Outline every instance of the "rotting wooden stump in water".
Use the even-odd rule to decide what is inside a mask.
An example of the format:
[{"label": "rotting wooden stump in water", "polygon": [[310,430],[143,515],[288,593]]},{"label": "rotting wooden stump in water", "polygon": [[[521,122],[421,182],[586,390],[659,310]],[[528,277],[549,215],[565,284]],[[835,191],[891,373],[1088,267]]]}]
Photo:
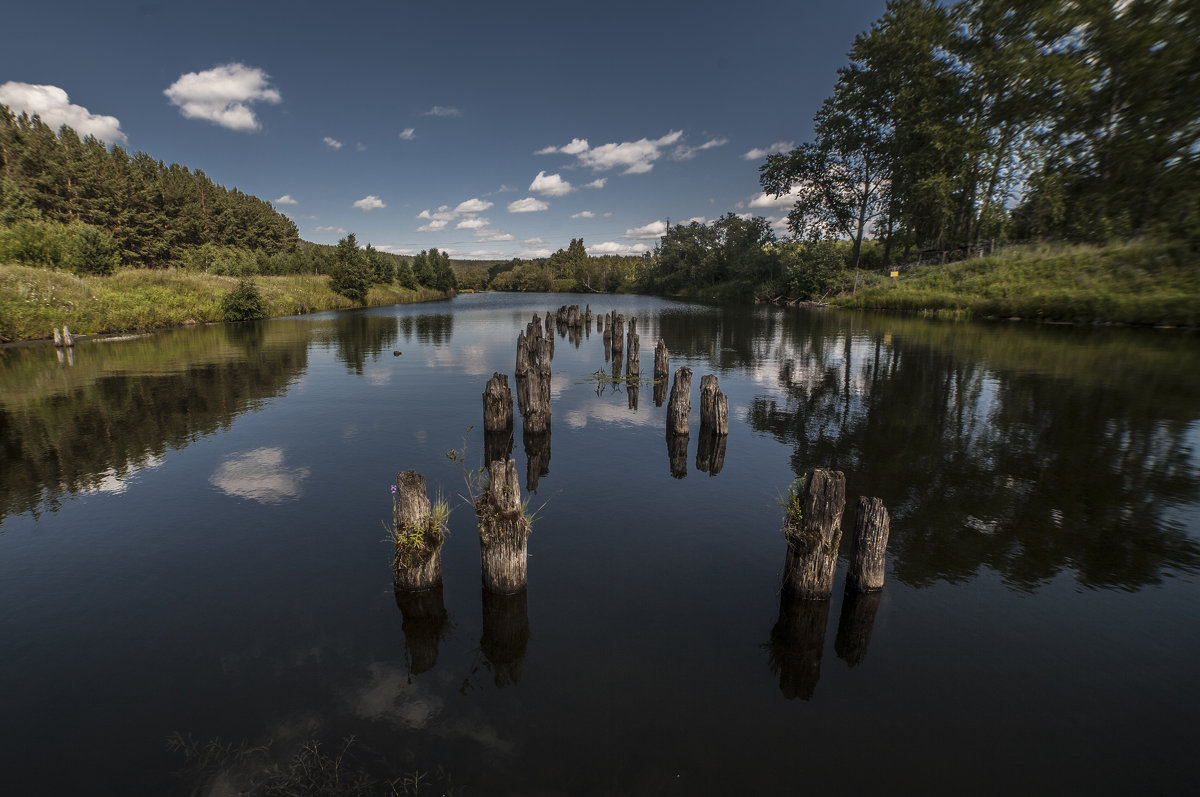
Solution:
[{"label": "rotting wooden stump in water", "polygon": [[616,354],[624,351],[625,320],[623,315],[616,315],[613,325],[612,344],[613,353]]},{"label": "rotting wooden stump in water", "polygon": [[519,335],[517,341],[517,348],[515,368],[515,377],[519,379],[528,376],[530,365],[530,351],[528,343],[529,339],[523,330]]},{"label": "rotting wooden stump in water", "polygon": [[502,433],[513,428],[513,398],[507,375],[494,372],[493,376],[487,383],[483,395],[484,428],[486,433]]},{"label": "rotting wooden stump in water", "polygon": [[676,371],[668,403],[667,414],[667,432],[673,434],[687,436],[689,432],[690,411],[691,407],[690,398],[690,386],[693,373],[691,367],[683,366]]},{"label": "rotting wooden stump in water", "polygon": [[627,336],[626,359],[625,369],[627,377],[640,378],[640,338],[636,329],[636,317],[631,317],[629,329]]},{"label": "rotting wooden stump in water", "polygon": [[855,529],[846,584],[847,591],[864,592],[880,591],[884,585],[886,566],[886,551],[890,528],[889,514],[881,498],[858,497],[856,508]]},{"label": "rotting wooden stump in water", "polygon": [[[788,547],[783,579],[783,590],[802,599],[827,599],[831,596],[839,546],[842,534],[841,519],[845,505],[845,478],[843,472],[820,469],[812,469],[802,479],[803,483],[797,500],[790,499],[784,523],[784,532]],[[795,511],[798,507],[802,510],[798,518]]]},{"label": "rotting wooden stump in water", "polygon": [[517,379],[518,401],[523,420],[523,430],[528,434],[532,433],[537,434],[549,432],[551,416],[551,379],[550,340],[541,337],[537,341],[536,354],[530,357],[529,371],[526,377]]},{"label": "rotting wooden stump in water", "polygon": [[512,594],[523,590],[527,584],[527,545],[529,522],[523,511],[515,459],[487,463],[488,487],[475,505],[479,523],[482,578],[484,589],[500,594]]},{"label": "rotting wooden stump in water", "polygon": [[700,389],[700,431],[718,435],[726,435],[728,431],[728,398],[720,391],[718,378],[711,374],[706,374],[701,378]]},{"label": "rotting wooden stump in water", "polygon": [[398,474],[396,481],[394,524],[395,557],[393,563],[394,584],[396,589],[412,591],[430,589],[441,583],[442,575],[441,553],[445,530],[436,523],[431,511],[431,503],[427,496],[425,477],[413,469]]}]

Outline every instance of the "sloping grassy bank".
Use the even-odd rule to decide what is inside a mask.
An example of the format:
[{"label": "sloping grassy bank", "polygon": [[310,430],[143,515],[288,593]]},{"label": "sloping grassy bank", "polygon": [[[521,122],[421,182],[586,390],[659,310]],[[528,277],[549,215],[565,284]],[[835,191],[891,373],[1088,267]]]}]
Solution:
[{"label": "sloping grassy bank", "polygon": [[860,288],[855,295],[830,300],[838,306],[972,317],[1014,317],[1068,322],[1200,326],[1200,256],[1186,244],[1143,241],[1099,247],[1085,246],[1017,246],[988,257],[940,266],[924,266],[907,271],[895,281],[884,277]]},{"label": "sloping grassy bank", "polygon": [[[69,273],[9,264],[0,266],[0,343],[49,338],[53,328],[68,325],[76,335],[145,331],[189,324],[223,320],[220,299],[236,285],[237,278],[173,270],[124,269],[109,276],[76,276]],[[272,317],[354,308],[356,303],[329,290],[327,277],[316,275],[259,276],[254,279]],[[373,306],[419,302],[447,298],[447,294],[426,289],[410,290],[393,285],[372,285],[366,304]]]}]

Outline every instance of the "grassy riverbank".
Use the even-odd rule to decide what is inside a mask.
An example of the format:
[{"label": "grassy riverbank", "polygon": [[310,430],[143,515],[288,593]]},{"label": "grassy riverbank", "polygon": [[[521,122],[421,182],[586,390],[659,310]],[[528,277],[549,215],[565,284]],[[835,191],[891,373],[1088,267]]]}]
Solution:
[{"label": "grassy riverbank", "polygon": [[1186,244],[1144,241],[1104,246],[1062,246],[1040,245],[1009,248],[992,256],[940,266],[924,266],[905,271],[897,280],[876,276],[853,295],[842,295],[831,302],[842,307],[896,310],[951,317],[1010,317],[1069,322],[1200,326],[1200,257]]},{"label": "grassy riverbank", "polygon": [[[52,328],[68,325],[76,335],[146,331],[182,325],[223,320],[220,299],[236,285],[237,278],[169,269],[164,270],[126,269],[109,276],[76,276],[69,273],[9,264],[0,266],[0,343],[50,338]],[[318,275],[258,276],[255,281],[266,303],[268,315],[274,317],[352,308],[358,305],[330,290],[327,277]],[[447,294],[427,289],[411,290],[392,285],[372,285],[366,303],[372,306],[420,302],[445,298]]]}]

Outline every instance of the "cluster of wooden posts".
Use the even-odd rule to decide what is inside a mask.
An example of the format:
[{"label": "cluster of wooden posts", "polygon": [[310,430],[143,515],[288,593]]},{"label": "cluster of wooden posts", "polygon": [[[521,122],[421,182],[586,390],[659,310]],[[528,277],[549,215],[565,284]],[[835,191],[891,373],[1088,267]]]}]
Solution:
[{"label": "cluster of wooden posts", "polygon": [[[838,553],[842,536],[842,517],[845,507],[845,475],[841,472],[814,468],[803,475],[788,496],[783,529],[788,545],[782,582],[780,612],[771,636],[771,667],[779,674],[781,691],[789,698],[811,699],[818,681]],[[858,497],[850,556],[836,643],[837,654],[853,666],[863,661],[885,576],[890,520],[888,511],[880,498]]]},{"label": "cluster of wooden posts", "polygon": [[74,346],[74,340],[68,328],[65,324],[60,331],[58,328],[53,328],[52,333],[55,348],[70,348]]},{"label": "cluster of wooden posts", "polygon": [[[842,531],[841,521],[845,506],[845,476],[840,472],[814,468],[799,479],[788,498],[784,526],[787,549],[781,593],[780,617],[772,633],[772,666],[781,672],[781,687],[788,696],[810,697],[816,683]],[[485,644],[489,638],[488,617],[492,617],[491,643],[482,646],[497,652],[521,650],[522,656],[508,656],[503,678],[497,669],[497,683],[517,680],[528,630],[525,595],[527,584],[527,545],[530,523],[522,499],[515,461],[511,456],[514,432],[513,394],[506,374],[494,373],[483,391],[486,486],[473,505],[478,519],[485,616]],[[554,335],[551,319],[565,332],[591,327],[591,306],[581,313],[577,304],[546,315],[546,328],[537,313],[518,337],[515,370],[517,394],[529,464],[527,488],[536,489],[537,477],[548,472],[551,419],[550,382]],[[441,550],[445,529],[435,529],[424,477],[412,470],[397,475],[397,523],[428,530],[423,547],[397,546],[393,569],[397,600],[405,614],[405,627],[424,628],[445,613],[441,603]],[[862,615],[856,626],[838,638],[852,664],[862,660],[883,581],[890,517],[880,498],[859,497],[843,613]],[[700,444],[696,465],[716,475],[723,462],[729,415],[728,401],[715,375],[707,374],[700,381]],[[691,405],[692,368],[684,366],[676,370],[666,411],[666,437],[673,476],[685,476]],[[631,317],[627,334],[624,317],[613,312],[597,317],[597,331],[603,333],[606,351],[616,359],[623,348],[629,355],[626,364],[627,383],[635,391],[640,371],[637,319]],[[668,351],[661,338],[656,345],[654,372],[656,403],[660,405],[659,386],[667,383]],[[439,599],[420,599],[418,594],[436,590]]]}]

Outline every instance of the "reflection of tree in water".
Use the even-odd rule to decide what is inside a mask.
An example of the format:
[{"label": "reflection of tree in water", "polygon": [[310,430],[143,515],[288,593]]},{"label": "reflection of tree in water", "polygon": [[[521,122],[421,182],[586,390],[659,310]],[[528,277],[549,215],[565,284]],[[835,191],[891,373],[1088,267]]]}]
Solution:
[{"label": "reflection of tree in water", "polygon": [[[1200,480],[1189,460],[1188,432],[1200,406],[1196,356],[1172,369],[1151,362],[1134,373],[1115,368],[1094,338],[1058,349],[1041,337],[994,328],[992,340],[955,341],[956,327],[911,327],[926,338],[917,341],[875,330],[855,331],[852,320],[800,315],[784,333],[786,358],[779,361],[779,378],[789,395],[783,404],[764,397],[752,401],[750,425],[794,446],[793,467],[798,474],[814,464],[846,470],[854,493],[881,496],[896,518],[890,551],[896,576],[911,585],[970,578],[984,565],[1001,573],[1009,584],[1027,590],[1069,568],[1085,586],[1134,588],[1158,582],[1167,571],[1194,571],[1200,564],[1200,548],[1164,510],[1200,498]],[[1046,350],[1055,351],[1054,368],[1025,368],[1021,364],[1046,358]],[[1123,364],[1135,364],[1150,351],[1121,354]]]},{"label": "reflection of tree in water", "polygon": [[420,315],[414,319],[416,335],[418,342],[429,343],[439,346],[449,343],[452,337],[454,322],[453,315],[448,313]]},{"label": "reflection of tree in water", "polygon": [[377,362],[384,354],[390,357],[398,336],[398,321],[396,317],[355,313],[337,315],[330,329],[336,348],[336,355],[353,374],[361,375],[368,357]]},{"label": "reflection of tree in water", "polygon": [[0,411],[0,520],[12,513],[56,511],[63,495],[94,489],[109,489],[151,460],[213,432],[228,428],[239,414],[283,392],[307,367],[308,324],[273,322],[269,324],[222,325],[161,335],[136,341],[80,346],[77,355],[78,365],[60,381],[45,383],[42,379],[55,354],[43,348],[10,352],[3,362],[4,379],[17,400],[5,402]]}]

